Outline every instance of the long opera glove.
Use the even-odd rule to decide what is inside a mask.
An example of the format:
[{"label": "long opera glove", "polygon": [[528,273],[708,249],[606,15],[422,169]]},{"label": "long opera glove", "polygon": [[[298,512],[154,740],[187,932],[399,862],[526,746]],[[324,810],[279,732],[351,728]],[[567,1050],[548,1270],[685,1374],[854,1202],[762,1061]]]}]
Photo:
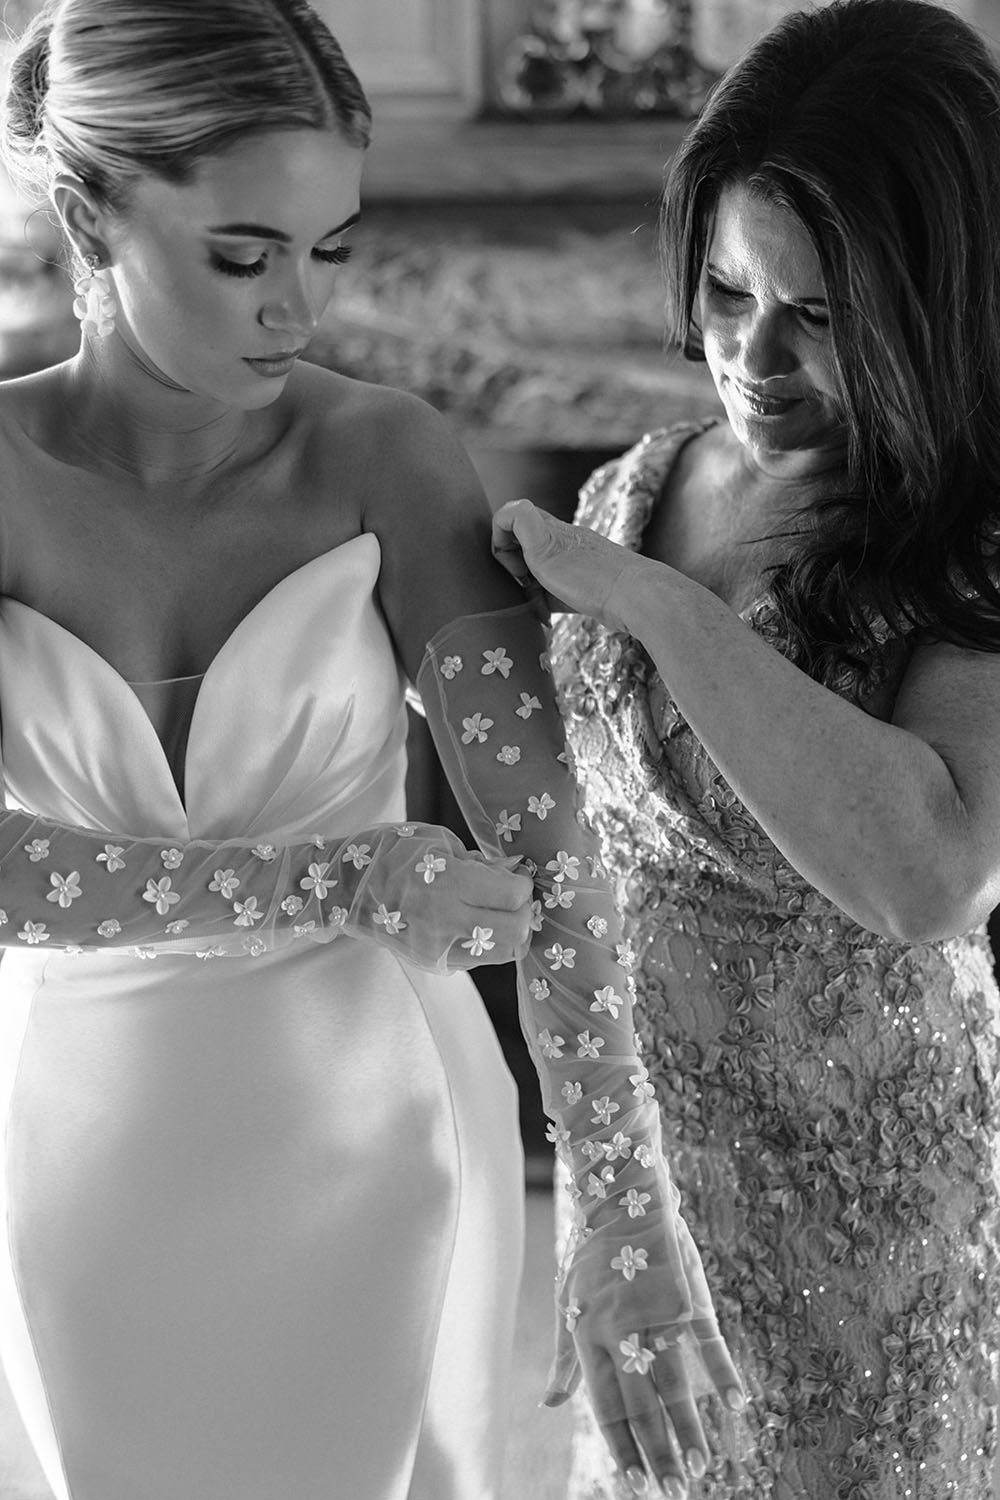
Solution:
[{"label": "long opera glove", "polygon": [[0,946],[62,948],[81,954],[107,949],[126,950],[147,958],[164,951],[206,958],[256,955],[303,940],[326,941],[343,935],[373,941],[418,966],[443,973],[488,961],[500,945],[494,929],[480,926],[481,914],[462,901],[463,873],[482,856],[469,853],[448,829],[418,824],[380,825],[328,840],[321,836],[297,845],[192,842],[174,845],[161,839],[130,839],[61,826],[20,811],[0,813]]},{"label": "long opera glove", "polygon": [[[632,960],[595,841],[577,810],[576,791],[546,655],[544,632],[531,605],[456,620],[437,633],[426,649],[417,684],[444,768],[479,847],[495,856],[519,854],[538,885],[532,943],[518,966],[518,1002],[523,1031],[538,1071],[552,1138],[571,1175],[577,1219],[557,1281],[557,1305],[564,1332],[550,1377],[549,1395],[570,1391],[579,1378],[578,1356],[583,1351],[594,1404],[604,1422],[638,1414],[650,1405],[645,1373],[661,1340],[682,1345],[693,1393],[714,1389],[700,1358],[704,1344],[720,1338],[699,1256],[679,1212],[679,1197],[663,1155],[659,1115],[646,1069],[639,1060],[632,1016]],[[610,1352],[612,1360],[588,1358],[595,1347]]]}]

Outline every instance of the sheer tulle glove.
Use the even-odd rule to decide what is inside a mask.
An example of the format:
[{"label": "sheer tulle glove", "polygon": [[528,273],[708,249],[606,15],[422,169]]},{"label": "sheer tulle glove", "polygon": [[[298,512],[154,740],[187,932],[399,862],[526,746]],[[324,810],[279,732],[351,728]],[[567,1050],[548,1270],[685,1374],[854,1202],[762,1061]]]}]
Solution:
[{"label": "sheer tulle glove", "polygon": [[0,814],[0,945],[60,948],[81,952],[123,948],[148,958],[161,951],[190,952],[201,958],[258,955],[300,940],[327,941],[342,935],[374,941],[415,965],[442,973],[508,960],[524,950],[529,932],[532,887],[526,875],[514,873],[512,859],[490,865],[445,829],[421,824],[379,825],[350,835],[286,846],[196,842],[174,846],[161,840],[114,837],[61,826],[17,811]]},{"label": "sheer tulle glove", "polygon": [[659,1116],[646,1070],[639,1060],[632,1018],[631,957],[596,844],[577,813],[575,788],[553,690],[541,626],[531,605],[456,621],[437,634],[428,647],[417,683],[442,760],[477,842],[486,852],[521,855],[536,885],[530,948],[518,965],[519,1012],[539,1074],[553,1141],[570,1174],[577,1219],[557,1285],[561,1334],[547,1398],[553,1404],[571,1390],[582,1366],[595,1412],[623,1469],[640,1466],[640,1448],[656,1478],[680,1484],[685,1472],[676,1444],[687,1457],[687,1473],[701,1472],[708,1453],[694,1397],[716,1389],[734,1405],[741,1399],[738,1377],[721,1339],[697,1250],[678,1211],[678,1196],[663,1155]]}]

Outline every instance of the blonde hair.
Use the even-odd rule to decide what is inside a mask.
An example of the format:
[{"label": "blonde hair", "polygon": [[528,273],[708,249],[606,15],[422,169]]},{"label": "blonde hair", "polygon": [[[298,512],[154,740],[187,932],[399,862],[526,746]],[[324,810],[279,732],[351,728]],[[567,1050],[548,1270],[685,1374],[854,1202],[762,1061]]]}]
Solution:
[{"label": "blonde hair", "polygon": [[22,35],[13,61],[0,124],[0,147],[12,178],[28,194],[44,197],[58,171],[74,172],[110,208],[124,207],[130,183],[149,173],[174,182],[187,181],[197,164],[249,133],[284,128],[337,128],[350,143],[364,149],[370,141],[371,114],[363,90],[333,35],[306,0],[50,0]]}]

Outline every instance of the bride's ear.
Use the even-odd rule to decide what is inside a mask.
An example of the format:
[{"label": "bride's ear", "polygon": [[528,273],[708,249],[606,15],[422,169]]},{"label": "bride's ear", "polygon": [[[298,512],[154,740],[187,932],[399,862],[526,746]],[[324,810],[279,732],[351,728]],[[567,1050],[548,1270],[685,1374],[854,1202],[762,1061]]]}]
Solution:
[{"label": "bride's ear", "polygon": [[100,264],[107,264],[111,257],[107,228],[107,215],[86,183],[73,173],[64,172],[57,175],[51,186],[50,195],[53,206],[58,216],[69,247],[81,262],[91,255],[96,255]]}]

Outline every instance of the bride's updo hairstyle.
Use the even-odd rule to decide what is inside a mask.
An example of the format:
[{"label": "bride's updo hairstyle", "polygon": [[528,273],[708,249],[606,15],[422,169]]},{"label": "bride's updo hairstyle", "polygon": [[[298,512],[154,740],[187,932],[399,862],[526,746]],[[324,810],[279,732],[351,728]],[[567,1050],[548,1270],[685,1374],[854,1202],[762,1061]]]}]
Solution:
[{"label": "bride's updo hairstyle", "polygon": [[177,184],[187,182],[199,163],[253,132],[302,128],[338,128],[347,142],[362,149],[369,144],[371,115],[363,90],[333,35],[306,0],[50,0],[22,35],[12,64],[2,118],[2,151],[12,179],[31,197],[44,198],[58,172],[75,173],[105,207],[118,212],[127,205],[129,185],[148,173]]}]

